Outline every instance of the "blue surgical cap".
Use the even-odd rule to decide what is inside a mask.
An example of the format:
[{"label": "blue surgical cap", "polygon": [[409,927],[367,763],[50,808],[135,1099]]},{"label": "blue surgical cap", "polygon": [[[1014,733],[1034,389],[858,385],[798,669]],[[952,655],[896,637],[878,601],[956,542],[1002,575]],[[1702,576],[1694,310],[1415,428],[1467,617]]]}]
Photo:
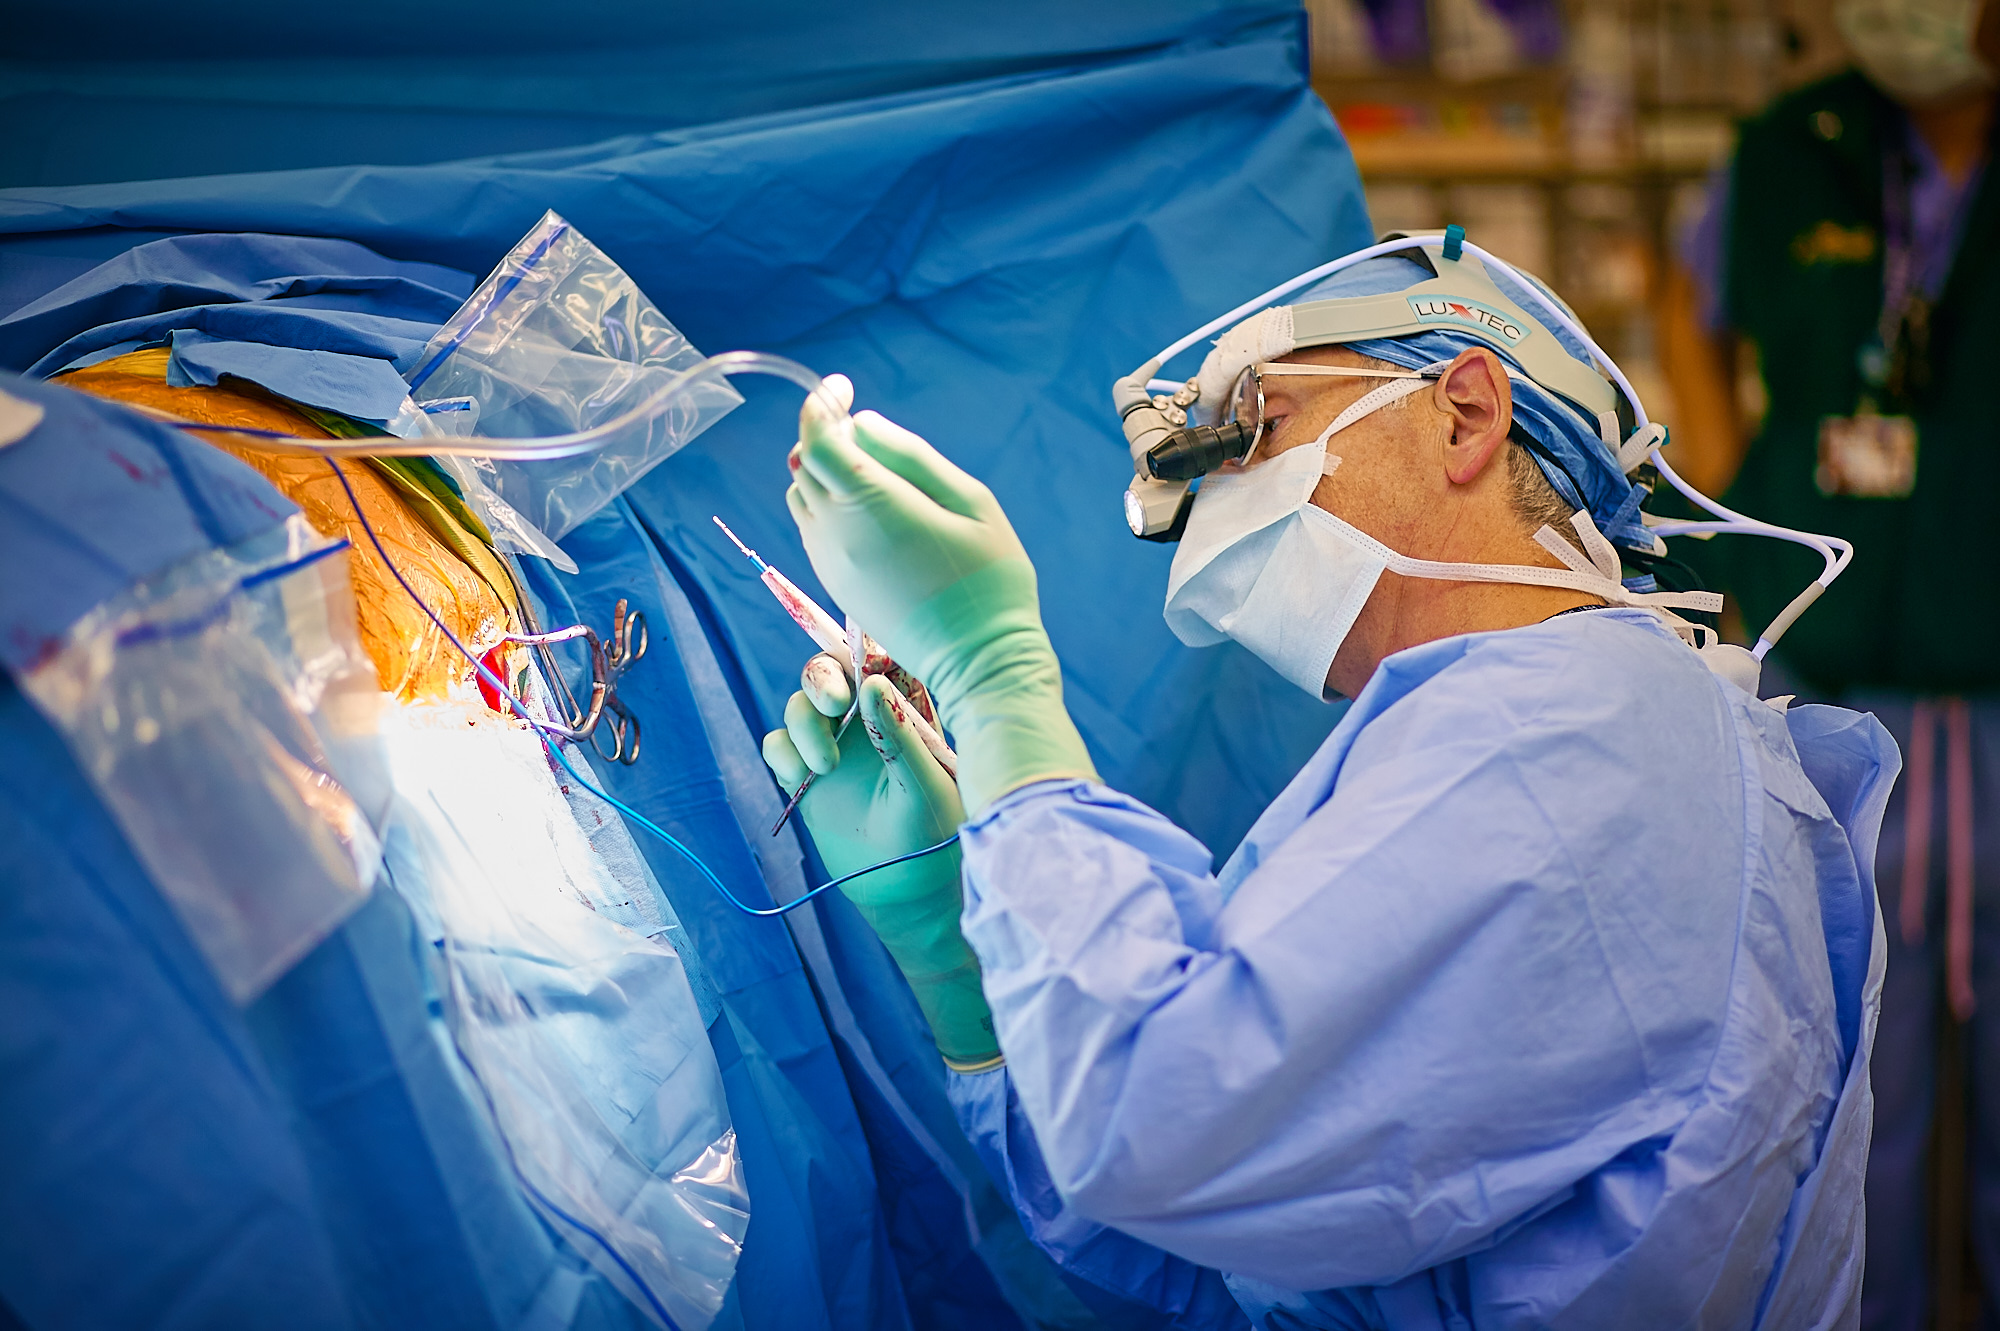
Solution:
[{"label": "blue surgical cap", "polygon": [[[1594,420],[1527,377],[1521,364],[1505,350],[1467,332],[1440,330],[1393,338],[1366,339],[1344,344],[1351,350],[1406,369],[1422,369],[1447,362],[1471,347],[1491,349],[1509,365],[1515,426],[1541,446],[1529,451],[1553,488],[1566,502],[1588,510],[1602,532],[1618,546],[1651,551],[1655,542],[1639,518],[1639,504],[1646,494],[1627,479],[1612,449],[1598,436]],[[1434,276],[1426,267],[1410,259],[1391,255],[1361,262],[1292,295],[1290,304],[1398,292]],[[1509,299],[1533,316],[1540,307],[1512,276],[1490,268],[1487,274]],[[1569,354],[1588,365],[1593,362],[1588,352],[1572,334],[1538,318],[1537,326],[1547,331]]]}]

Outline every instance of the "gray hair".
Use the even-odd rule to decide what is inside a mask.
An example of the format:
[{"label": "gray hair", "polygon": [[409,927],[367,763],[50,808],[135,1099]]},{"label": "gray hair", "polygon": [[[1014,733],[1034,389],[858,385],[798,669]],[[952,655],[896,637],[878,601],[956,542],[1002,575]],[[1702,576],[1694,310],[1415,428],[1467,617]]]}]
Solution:
[{"label": "gray hair", "polygon": [[1575,509],[1556,490],[1529,449],[1517,439],[1510,439],[1508,444],[1507,467],[1510,500],[1527,533],[1532,534],[1546,524],[1581,550],[1581,540],[1575,533],[1571,520]]}]

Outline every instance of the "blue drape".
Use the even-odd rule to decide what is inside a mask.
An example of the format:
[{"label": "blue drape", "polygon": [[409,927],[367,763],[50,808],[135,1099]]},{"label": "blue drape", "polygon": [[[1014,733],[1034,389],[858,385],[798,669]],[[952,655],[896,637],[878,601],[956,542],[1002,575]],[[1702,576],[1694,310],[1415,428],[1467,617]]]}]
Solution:
[{"label": "blue drape", "polygon": [[[168,72],[138,64],[0,66],[0,89],[74,149],[67,170],[9,179],[84,180],[145,173],[113,140],[225,122],[174,169],[225,169],[303,161],[413,161],[504,144],[575,143],[631,121],[681,127],[494,159],[0,191],[0,317],[41,300],[40,314],[0,325],[0,365],[23,370],[63,342],[114,321],[200,306],[210,334],[258,339],[258,309],[341,313],[354,339],[385,331],[399,280],[455,295],[551,206],[596,240],[703,349],[764,348],[855,377],[860,399],[917,429],[996,488],[1037,562],[1071,707],[1107,778],[1166,811],[1224,854],[1335,719],[1233,647],[1194,654],[1175,643],[1157,616],[1170,549],[1131,540],[1117,510],[1128,462],[1107,402],[1109,381],[1217,310],[1368,238],[1350,157],[1303,77],[1297,14],[1279,5],[1017,6],[986,27],[774,8],[750,73],[738,31],[641,33],[676,51],[666,79],[641,42],[548,47],[506,93],[461,76],[525,18],[506,6],[451,52],[382,37],[384,7],[288,20],[253,12],[234,63]],[[117,873],[88,869],[160,919],[102,927],[14,920],[0,947],[32,954],[74,934],[74,982],[60,986],[46,965],[5,970],[31,1023],[0,1054],[0,1135],[31,1143],[52,1134],[94,1062],[149,1085],[175,1121],[205,1114],[255,1158],[219,1172],[186,1147],[156,1159],[130,1140],[105,1157],[159,1170],[162,1197],[182,1170],[205,1168],[250,1199],[274,1194],[302,1228],[284,1289],[246,1253],[256,1307],[291,1307],[311,1295],[330,1323],[397,1323],[383,1307],[470,1308],[508,1325],[537,1299],[574,1325],[621,1325],[628,1314],[538,1227],[473,1129],[426,1024],[399,907],[383,895],[244,1016],[219,1005],[192,955],[150,962],[173,997],[122,987],[134,955],[187,945],[128,855]],[[731,1315],[749,1326],[1147,1325],[1148,1318],[1059,1278],[1030,1250],[951,1123],[923,1026],[877,945],[838,898],[793,927],[734,915],[656,844],[644,848],[724,1000],[713,1036],[744,1149],[754,1213]],[[819,594],[781,504],[796,393],[750,383],[748,403],[565,542],[583,571],[535,581],[552,617],[603,619],[615,594],[644,603],[660,644],[626,685],[649,729],[643,762],[607,776],[620,795],[691,840],[742,892],[813,865],[782,866],[740,826],[721,730],[749,743],[777,718],[809,646],[707,521],[718,512],[799,583]],[[50,298],[66,282],[150,239],[211,231],[352,241],[388,261],[309,269],[382,278],[365,289],[257,291],[175,277],[137,305]],[[39,884],[7,909],[84,911],[74,847],[121,844],[80,780],[55,817],[43,774],[68,761],[54,738],[11,692],[0,710],[0,747],[14,755],[0,807],[10,827],[8,880]],[[306,22],[345,81],[256,65]],[[90,605],[88,587],[148,571],[130,558],[66,577],[84,590],[32,621],[49,635]],[[0,1299],[23,1312],[59,1285],[0,1256]],[[184,95],[190,71],[213,93],[178,124],[133,109]],[[175,1056],[124,1062],[149,1003]],[[0,1218],[10,1225],[52,1195],[0,1179]],[[104,1233],[103,1196],[78,1178],[67,1215]],[[412,60],[435,73],[386,111],[381,92]],[[169,1216],[134,1202],[123,1217],[135,1245]],[[619,98],[611,67],[652,73],[646,99]],[[76,524],[116,532],[116,510],[94,495]],[[701,637],[665,651],[671,599]],[[363,1218],[392,1207],[407,1219],[365,1235]],[[84,1244],[82,1261],[120,1271],[112,1251]],[[122,1275],[101,1293],[148,1307]],[[301,121],[326,131],[280,158]],[[232,1120],[207,1105],[240,1082]],[[455,116],[469,136],[425,133]],[[161,37],[136,54],[181,54]]]},{"label": "blue drape", "polygon": [[93,5],[87,32],[64,6],[9,0],[0,6],[0,109],[12,131],[0,144],[0,186],[71,184],[357,163],[406,164],[594,142],[620,133],[709,124],[798,107],[822,106],[1035,70],[1072,69],[1161,50],[1192,38],[1225,39],[1258,23],[1297,24],[1298,5],[1287,0],[966,0],[941,9],[902,5],[812,6],[793,0],[748,0],[722,8],[683,0],[587,0],[558,7],[521,0],[429,0],[420,7],[379,0],[315,6],[276,5],[264,0],[212,0],[172,8],[119,0]]},{"label": "blue drape", "polygon": [[[1212,313],[1368,237],[1351,161],[1330,117],[1301,77],[1294,24],[1225,44],[1199,38],[1160,53],[1090,68],[633,138],[573,150],[419,168],[364,168],[0,193],[0,261],[21,253],[23,280],[0,287],[14,306],[47,292],[63,271],[52,250],[78,271],[126,241],[123,231],[236,230],[347,237],[388,256],[482,272],[550,206],[607,249],[700,347],[770,349],[855,378],[859,396],[924,434],[995,488],[1045,577],[1045,619],[1066,666],[1070,705],[1105,775],[1225,852],[1331,725],[1332,712],[1303,698],[1232,646],[1193,654],[1173,641],[1156,614],[1171,550],[1127,536],[1116,506],[1129,465],[1107,402],[1110,380]],[[808,590],[817,591],[780,501],[793,400],[762,393],[636,489],[631,499],[707,590],[770,721],[793,685],[801,641],[707,521],[717,511]]]}]

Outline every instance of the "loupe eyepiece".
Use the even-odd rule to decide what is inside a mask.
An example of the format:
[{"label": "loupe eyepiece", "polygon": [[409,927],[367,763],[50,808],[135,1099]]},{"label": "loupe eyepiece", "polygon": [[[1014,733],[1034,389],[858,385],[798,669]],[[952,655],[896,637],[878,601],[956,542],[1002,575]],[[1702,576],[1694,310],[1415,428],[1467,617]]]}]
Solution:
[{"label": "loupe eyepiece", "polygon": [[1144,455],[1148,472],[1155,480],[1190,481],[1207,474],[1226,462],[1240,459],[1248,453],[1254,436],[1243,424],[1235,422],[1221,426],[1193,426],[1176,429]]}]

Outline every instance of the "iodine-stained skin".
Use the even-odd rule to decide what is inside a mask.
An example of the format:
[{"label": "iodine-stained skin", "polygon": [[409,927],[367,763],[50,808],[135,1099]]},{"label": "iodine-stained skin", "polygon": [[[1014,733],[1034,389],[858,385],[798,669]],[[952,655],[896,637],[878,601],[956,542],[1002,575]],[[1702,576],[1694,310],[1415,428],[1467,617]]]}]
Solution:
[{"label": "iodine-stained skin", "polygon": [[[450,547],[388,475],[357,461],[340,468],[352,496],[327,460],[313,455],[271,453],[197,435],[252,466],[295,504],[320,535],[346,538],[361,641],[383,689],[405,700],[446,698],[474,679],[474,672],[425,614],[414,606],[359,525],[354,506],[358,503],[403,573],[462,641],[486,644],[515,626],[502,593],[506,574],[494,563],[485,574],[466,557],[485,552],[468,543]],[[166,382],[168,351],[160,348],[131,353],[59,376],[57,382],[101,398],[164,410],[185,420],[225,427],[263,429],[304,438],[327,438],[329,432],[277,398],[232,386],[172,386]]]}]

